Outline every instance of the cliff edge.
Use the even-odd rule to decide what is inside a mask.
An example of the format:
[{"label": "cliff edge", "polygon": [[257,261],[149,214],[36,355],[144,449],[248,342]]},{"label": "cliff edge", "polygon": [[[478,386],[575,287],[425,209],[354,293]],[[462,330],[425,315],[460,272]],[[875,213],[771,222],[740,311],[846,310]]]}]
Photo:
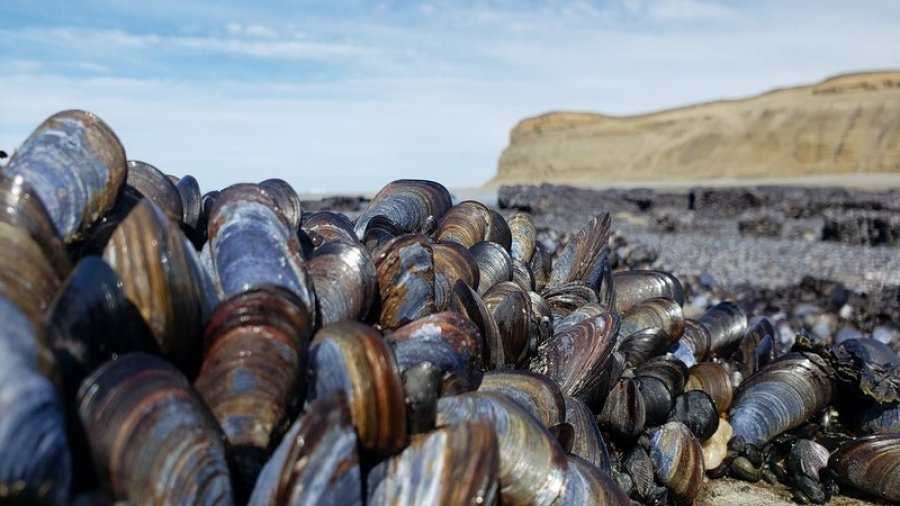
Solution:
[{"label": "cliff edge", "polygon": [[523,120],[512,129],[509,146],[502,152],[497,175],[488,185],[516,183],[534,184],[543,182],[595,186],[611,183],[652,183],[682,181],[731,180],[871,173],[900,174],[900,70],[840,75],[813,85],[779,89],[746,99],[717,101],[637,116],[617,117],[589,113],[553,112]]}]

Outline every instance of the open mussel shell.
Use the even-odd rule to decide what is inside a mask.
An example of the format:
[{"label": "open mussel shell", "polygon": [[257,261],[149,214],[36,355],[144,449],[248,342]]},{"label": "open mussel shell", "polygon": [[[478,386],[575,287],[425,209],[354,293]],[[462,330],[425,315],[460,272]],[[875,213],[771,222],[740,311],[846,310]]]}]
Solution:
[{"label": "open mussel shell", "polygon": [[470,251],[477,264],[479,271],[479,275],[478,290],[479,294],[484,294],[495,285],[499,283],[512,280],[512,260],[507,252],[503,247],[496,243],[488,241],[484,241],[476,244],[470,247]]},{"label": "open mussel shell", "polygon": [[511,233],[511,242],[510,253],[512,258],[528,264],[534,255],[537,231],[531,215],[525,213],[517,212],[509,218],[507,222]]},{"label": "open mussel shell", "polygon": [[23,176],[5,176],[0,178],[0,221],[27,232],[31,239],[38,245],[59,279],[64,279],[71,269],[72,265],[63,243],[51,219],[39,197],[31,187]]},{"label": "open mussel shell", "polygon": [[603,506],[611,505],[624,506],[631,504],[628,497],[617,483],[611,478],[609,474],[599,469],[591,463],[577,456],[569,456],[565,493],[558,504],[572,506],[580,505]]},{"label": "open mussel shell", "polygon": [[584,459],[603,471],[610,473],[612,468],[607,446],[593,413],[585,403],[575,398],[567,396],[563,398],[565,403],[565,419],[573,428],[573,439],[570,453]]},{"label": "open mussel shell", "polygon": [[509,370],[507,371],[490,371],[485,373],[478,388],[478,392],[497,392],[505,395],[513,400],[540,421],[548,429],[566,421],[566,411],[563,396],[558,387],[552,380],[541,374],[524,371]]},{"label": "open mussel shell", "polygon": [[82,258],[63,285],[47,312],[46,318],[47,332],[47,343],[53,350],[64,378],[63,387],[72,389],[71,398],[80,381],[103,362],[117,355],[132,351],[142,351],[158,354],[159,348],[137,307],[128,299],[118,276],[102,258],[94,255]]},{"label": "open mussel shell", "polygon": [[746,442],[760,447],[778,435],[805,422],[831,402],[834,385],[828,365],[818,355],[794,352],[784,355],[745,380],[736,391],[729,413],[729,420],[736,436],[741,436]]},{"label": "open mussel shell", "polygon": [[723,301],[709,309],[698,318],[699,323],[708,328],[710,335],[710,353],[719,356],[727,356],[739,344],[747,326],[747,316],[739,306],[729,301]]},{"label": "open mussel shell", "polygon": [[68,243],[76,239],[111,208],[126,177],[126,162],[124,150],[118,138],[102,120],[93,114],[85,111],[70,110],[57,113],[46,120],[28,137],[12,157],[3,172],[6,177],[21,175],[30,185],[43,203],[59,235]]},{"label": "open mussel shell", "polygon": [[0,502],[15,504],[66,504],[72,479],[71,460],[62,403],[53,384],[38,371],[36,362],[40,347],[34,327],[16,306],[4,298],[0,298],[0,317],[4,323],[0,334],[0,449]]},{"label": "open mussel shell", "polygon": [[478,286],[480,272],[477,262],[468,249],[457,243],[451,242],[432,243],[432,249],[435,273],[435,296],[437,309],[443,310],[447,308],[449,303],[450,293],[455,283],[460,280],[473,287]]},{"label": "open mussel shell", "polygon": [[449,192],[443,185],[432,181],[410,179],[393,181],[381,189],[369,203],[368,207],[361,213],[355,224],[354,229],[360,241],[364,239],[370,221],[379,216],[386,218],[396,225],[401,233],[430,233],[452,204]]},{"label": "open mussel shell", "polygon": [[428,236],[418,234],[398,236],[373,252],[377,275],[380,304],[380,313],[378,321],[382,328],[393,329],[435,312],[435,278],[433,254]]},{"label": "open mussel shell", "polygon": [[233,500],[224,440],[221,430],[201,398],[181,373],[160,357],[131,352],[103,365],[82,382],[78,395],[80,418],[87,434],[98,475],[117,500],[146,504],[230,504]]},{"label": "open mussel shell", "polygon": [[606,313],[574,325],[558,333],[539,350],[539,362],[536,370],[546,374],[559,384],[562,394],[580,399],[590,406],[598,406],[600,398],[607,393],[602,391],[602,373],[606,368],[614,347],[619,324],[618,314]]},{"label": "open mussel shell", "polygon": [[500,459],[497,435],[488,421],[480,419],[446,425],[413,441],[403,452],[375,468],[369,475],[370,491],[368,503],[373,505],[406,504],[455,505],[460,504],[496,504],[499,497],[498,474]]},{"label": "open mussel shell", "polygon": [[775,339],[777,335],[773,323],[767,316],[757,316],[750,321],[741,340],[737,354],[741,365],[740,370],[743,377],[749,376],[773,360],[775,352]]},{"label": "open mussel shell", "polygon": [[861,437],[845,443],[830,455],[828,468],[835,472],[838,482],[895,503],[900,501],[900,434],[894,433]]},{"label": "open mussel shell", "polygon": [[646,411],[643,398],[637,386],[631,379],[622,377],[616,382],[608,394],[597,421],[604,427],[619,437],[626,439],[632,439],[638,436],[644,429],[646,420]]},{"label": "open mussel shell", "polygon": [[259,285],[276,285],[283,286],[298,295],[309,311],[315,311],[315,296],[312,283],[309,278],[296,229],[291,227],[285,216],[269,196],[258,185],[240,184],[228,187],[216,198],[208,220],[208,247],[220,294],[223,298]]},{"label": "open mussel shell", "polygon": [[0,289],[0,293],[13,300],[27,315],[35,326],[40,326],[45,312],[58,290],[62,280],[42,251],[40,245],[31,238],[26,230],[0,221]]},{"label": "open mussel shell", "polygon": [[647,299],[662,297],[673,300],[682,306],[684,302],[684,291],[680,282],[675,276],[668,272],[655,270],[633,270],[629,271],[621,271],[613,273],[612,279],[615,295],[615,311],[624,313],[637,304]]},{"label": "open mussel shell", "polygon": [[[496,285],[484,296],[484,302],[497,326],[499,336],[502,342],[504,364],[517,364],[525,359],[530,348],[531,338],[531,300],[527,293],[514,283],[510,282],[506,282]],[[493,350],[489,351],[494,356],[500,356]]]},{"label": "open mussel shell", "polygon": [[308,214],[304,214],[302,228],[308,235],[314,246],[318,246],[332,242],[341,242],[349,244],[361,244],[359,240],[356,236],[351,222],[347,216],[342,213],[326,210],[323,210]]},{"label": "open mussel shell", "polygon": [[311,403],[301,417],[292,425],[271,457],[263,468],[256,483],[248,504],[252,506],[297,506],[309,504],[342,506],[362,504],[362,480],[357,451],[357,441],[347,404],[347,399],[342,391],[336,391]]},{"label": "open mussel shell", "polygon": [[701,390],[708,394],[714,402],[719,413],[725,413],[731,405],[733,394],[733,388],[729,372],[722,364],[714,362],[701,362],[692,367],[689,371],[687,380],[684,388],[686,391],[691,390]]},{"label": "open mussel shell", "polygon": [[[606,284],[611,294],[611,272],[608,260],[608,247],[610,219],[610,213],[606,212],[592,218],[587,225],[583,228],[573,237],[553,263],[553,267],[548,282],[548,288],[557,288],[574,281],[583,282],[589,286],[599,294],[603,291],[600,286],[606,279]],[[604,300],[600,300],[608,307],[612,307],[612,300]]]},{"label": "open mussel shell", "polygon": [[700,492],[703,482],[704,472],[702,451],[700,443],[687,426],[679,422],[669,422],[650,432],[650,457],[653,462],[657,478],[669,489],[680,502],[687,504],[691,504]]},{"label": "open mussel shell", "polygon": [[322,245],[315,250],[307,265],[309,275],[315,287],[316,294],[318,327],[344,320],[361,320],[367,317],[377,296],[377,276],[375,266],[368,251],[363,246],[337,242],[333,242]]},{"label": "open mussel shell", "polygon": [[291,230],[299,230],[302,216],[302,210],[300,198],[296,192],[290,184],[283,180],[278,178],[273,178],[262,181],[258,184],[259,188],[268,196],[281,211],[285,217]]},{"label": "open mussel shell", "polygon": [[402,381],[391,350],[380,334],[371,327],[355,322],[341,322],[323,327],[316,333],[310,351],[310,366],[313,376],[310,386],[310,397],[318,398],[336,390],[342,390],[347,396],[351,414],[362,448],[377,455],[391,454],[400,450],[406,442],[406,407]]},{"label": "open mussel shell", "polygon": [[180,228],[149,200],[143,199],[118,226],[107,244],[102,257],[116,273],[122,282],[126,296],[137,308],[147,323],[163,355],[190,374],[196,367],[201,346],[200,335],[214,299],[209,282],[193,247],[187,240]]},{"label": "open mussel shell", "polygon": [[114,213],[119,214],[120,218],[126,216],[134,206],[143,198],[149,199],[172,220],[178,224],[182,221],[184,214],[184,208],[180,192],[173,181],[160,170],[154,166],[141,161],[129,160],[127,164],[127,174],[122,196],[116,202]]},{"label": "open mussel shell", "polygon": [[557,441],[542,424],[512,400],[500,393],[476,392],[440,398],[438,402],[437,425],[441,426],[476,420],[486,420],[496,432],[500,454],[499,477],[501,501],[507,504],[554,504],[564,493],[568,464],[565,454]]},{"label": "open mussel shell", "polygon": [[431,362],[440,373],[462,371],[467,375],[480,359],[480,332],[473,322],[458,312],[441,312],[421,318],[398,328],[385,336],[385,340],[392,348],[397,365],[401,373],[413,366],[422,362]]},{"label": "open mussel shell", "polygon": [[435,240],[456,243],[468,248],[487,239],[489,223],[492,219],[489,209],[482,203],[472,200],[468,200],[457,203],[443,214],[434,235]]},{"label": "open mussel shell", "polygon": [[495,369],[506,364],[503,343],[498,327],[491,313],[486,307],[481,297],[471,287],[460,279],[453,286],[448,305],[448,309],[464,315],[475,324],[479,331],[482,339],[480,346],[482,364],[489,369]]},{"label": "open mussel shell", "polygon": [[296,295],[282,287],[261,287],[237,294],[219,304],[211,316],[204,334],[205,352],[202,366],[195,385],[224,432],[236,461],[239,483],[247,492],[251,489],[262,466],[290,419],[300,408],[306,389],[307,349],[312,330],[309,313]]},{"label": "open mussel shell", "polygon": [[681,338],[671,346],[670,351],[673,355],[689,367],[706,360],[710,350],[711,344],[710,332],[708,327],[700,324],[697,320],[686,318],[684,320],[684,327]]}]

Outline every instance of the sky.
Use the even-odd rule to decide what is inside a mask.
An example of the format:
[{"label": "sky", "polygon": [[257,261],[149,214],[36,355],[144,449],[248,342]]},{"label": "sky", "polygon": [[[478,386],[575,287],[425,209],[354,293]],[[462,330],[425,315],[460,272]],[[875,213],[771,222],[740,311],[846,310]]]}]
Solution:
[{"label": "sky", "polygon": [[145,160],[169,174],[196,176],[204,191],[275,177],[285,179],[299,192],[374,191],[393,179],[408,177],[438,180],[450,188],[473,187],[492,178],[512,127],[521,119],[556,110],[628,115],[717,99],[746,97],[777,87],[810,83],[844,72],[900,68],[900,2],[889,0],[757,0],[468,1],[390,2],[364,1],[293,1],[81,0],[0,0],[0,149],[12,152],[42,120],[57,111],[75,108],[96,112],[119,135],[129,159]]}]

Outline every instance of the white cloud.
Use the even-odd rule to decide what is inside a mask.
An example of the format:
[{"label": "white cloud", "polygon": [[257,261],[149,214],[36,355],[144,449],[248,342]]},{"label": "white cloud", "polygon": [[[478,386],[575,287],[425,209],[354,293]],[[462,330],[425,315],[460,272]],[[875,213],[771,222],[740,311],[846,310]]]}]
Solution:
[{"label": "white cloud", "polygon": [[663,21],[678,21],[682,22],[727,20],[732,18],[736,15],[732,10],[724,5],[702,0],[657,0],[647,5],[647,13],[652,18]]}]

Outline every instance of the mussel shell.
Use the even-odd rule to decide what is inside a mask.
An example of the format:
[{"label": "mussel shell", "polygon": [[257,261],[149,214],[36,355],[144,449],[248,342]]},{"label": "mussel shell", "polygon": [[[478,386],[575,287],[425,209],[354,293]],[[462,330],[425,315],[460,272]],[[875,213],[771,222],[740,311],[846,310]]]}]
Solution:
[{"label": "mussel shell", "polygon": [[601,379],[614,347],[619,324],[618,314],[606,313],[574,325],[555,335],[540,351],[543,356],[542,364],[538,368],[538,372],[544,372],[558,384],[563,394],[580,399],[590,406],[597,406],[599,400],[606,392],[601,391],[602,383]]},{"label": "mussel shell", "polygon": [[282,179],[274,178],[259,182],[258,186],[265,194],[269,196],[287,219],[290,229],[295,230],[299,229],[302,216],[302,209],[300,199],[296,192],[291,185]]},{"label": "mussel shell", "polygon": [[369,203],[368,207],[361,213],[355,224],[354,229],[360,241],[364,238],[370,221],[377,216],[385,217],[395,224],[402,233],[429,233],[451,206],[451,198],[447,189],[442,185],[433,181],[419,180],[396,180],[383,187]]},{"label": "mussel shell", "polygon": [[512,239],[510,229],[504,217],[496,210],[492,208],[488,208],[489,217],[485,240],[491,242],[498,244],[509,253],[511,246]]},{"label": "mussel shell", "polygon": [[203,363],[195,385],[224,432],[234,455],[239,484],[249,493],[265,460],[294,414],[299,410],[306,390],[306,368],[308,344],[312,331],[309,313],[297,295],[281,287],[260,287],[234,295],[221,303],[212,314],[204,334],[205,350]]},{"label": "mussel shell", "polygon": [[527,263],[530,262],[534,253],[535,249],[537,231],[531,215],[524,213],[518,212],[513,215],[507,221],[511,234],[511,243],[510,252],[512,259]]},{"label": "mussel shell", "polygon": [[625,506],[630,504],[628,497],[617,483],[605,472],[599,469],[591,463],[577,456],[569,456],[565,493],[558,504],[576,506],[584,505],[601,506],[612,505]]},{"label": "mussel shell", "polygon": [[362,504],[362,480],[357,451],[357,441],[347,404],[347,399],[342,391],[336,391],[311,403],[305,413],[294,422],[261,472],[249,501],[250,506],[273,506],[311,504],[341,506]]},{"label": "mussel shell", "polygon": [[545,290],[549,282],[550,273],[552,269],[551,256],[542,242],[536,242],[534,252],[529,263],[535,282],[535,291],[542,292]]},{"label": "mussel shell", "polygon": [[468,285],[460,280],[454,284],[448,305],[449,309],[464,315],[478,327],[482,340],[480,345],[481,355],[481,362],[486,368],[495,369],[506,363],[502,339],[498,328],[491,313],[485,306],[480,296]]},{"label": "mussel shell", "polygon": [[805,422],[831,402],[834,385],[827,364],[818,355],[802,353],[787,353],[745,380],[735,392],[729,416],[735,436],[741,436],[746,442],[760,447],[778,435]]},{"label": "mussel shell", "polygon": [[720,363],[710,362],[701,362],[692,367],[689,371],[688,378],[685,384],[684,390],[701,390],[707,393],[711,397],[715,404],[719,413],[725,413],[731,405],[733,394],[733,388],[729,372]]},{"label": "mussel shell", "polygon": [[612,281],[615,293],[615,311],[623,313],[627,311],[636,304],[648,299],[662,297],[672,299],[680,305],[684,305],[684,291],[680,282],[675,276],[668,272],[655,270],[631,270],[612,273]]},{"label": "mussel shell", "polygon": [[315,287],[317,307],[316,314],[318,319],[317,327],[344,320],[362,320],[368,315],[377,296],[377,273],[369,252],[362,246],[332,241],[317,248],[307,263],[307,269]]},{"label": "mussel shell", "polygon": [[488,208],[480,202],[472,200],[468,200],[457,203],[443,214],[434,235],[435,240],[439,241],[457,243],[466,248],[470,248],[475,244],[486,240],[487,236],[489,223],[492,218]]},{"label": "mussel shell", "polygon": [[[531,340],[531,300],[527,293],[514,283],[510,282],[504,282],[494,286],[491,291],[485,295],[484,301],[487,309],[491,311],[492,318],[496,324],[502,344],[505,363],[512,364],[518,364],[526,358]],[[499,356],[491,350],[491,354]]]},{"label": "mussel shell", "polygon": [[391,350],[380,334],[372,328],[357,322],[344,321],[323,327],[315,334],[310,351],[310,369],[314,375],[310,385],[310,398],[319,398],[335,390],[341,390],[346,394],[354,426],[357,432],[361,448],[380,456],[398,452],[406,444],[406,408],[402,381]]},{"label": "mussel shell", "polygon": [[155,356],[132,352],[104,364],[83,381],[78,393],[80,418],[87,434],[98,474],[116,499],[145,503],[172,504],[229,504],[233,501],[223,433],[203,401],[184,376],[167,362]]},{"label": "mussel shell", "polygon": [[435,279],[433,255],[429,239],[423,235],[404,235],[391,240],[380,249],[373,252],[376,268],[380,301],[381,301],[379,323],[384,329],[393,329],[435,312]]},{"label": "mussel shell", "polygon": [[310,311],[315,311],[315,296],[296,231],[269,196],[264,193],[259,186],[247,184],[237,184],[227,188],[216,198],[208,219],[208,231],[210,255],[222,298],[259,285],[276,285],[283,286],[297,294]]},{"label": "mussel shell", "polygon": [[603,471],[609,473],[612,468],[608,449],[594,415],[585,403],[573,397],[565,396],[565,419],[573,428],[574,432],[571,453],[584,459]]},{"label": "mussel shell", "polygon": [[163,355],[190,373],[196,366],[201,344],[199,337],[210,309],[214,302],[209,283],[195,251],[182,232],[164,213],[149,200],[143,199],[117,227],[104,251],[103,258],[121,279],[126,296],[137,308],[147,323]]},{"label": "mussel shell", "polygon": [[342,213],[326,210],[322,210],[313,213],[304,215],[302,228],[310,238],[315,247],[332,242],[341,242],[351,244],[361,244],[355,234],[352,223],[347,216]]},{"label": "mussel shell", "polygon": [[702,486],[704,473],[702,452],[700,443],[689,429],[683,424],[679,422],[670,422],[650,432],[650,457],[654,464],[657,477],[682,503],[691,504],[700,492]]},{"label": "mussel shell", "polygon": [[684,328],[684,318],[681,306],[675,300],[667,298],[653,298],[645,300],[634,306],[623,315],[620,332],[623,338],[627,338],[631,334],[652,328],[660,328],[670,341],[663,349],[682,336]]},{"label": "mussel shell", "polygon": [[142,197],[150,200],[165,213],[167,217],[175,222],[182,222],[184,211],[181,195],[175,184],[164,173],[154,166],[141,161],[129,160],[127,164],[127,175],[122,197],[116,203],[117,208],[123,205],[123,201],[128,201],[120,215],[124,217]]},{"label": "mussel shell", "polygon": [[786,459],[787,471],[793,475],[801,475],[820,481],[819,471],[827,467],[830,454],[829,450],[820,444],[808,439],[800,439],[793,444]]},{"label": "mussel shell", "polygon": [[38,196],[22,175],[14,176],[4,175],[0,180],[0,221],[11,225],[27,232],[33,241],[39,245],[41,250],[59,279],[64,279],[71,270],[72,265],[63,243],[46,209]]},{"label": "mussel shell", "polygon": [[883,404],[875,403],[864,411],[860,417],[858,424],[859,431],[863,434],[873,434],[900,433],[900,402]]},{"label": "mussel shell", "polygon": [[513,272],[512,261],[507,251],[497,243],[485,241],[476,244],[471,247],[470,251],[478,266],[479,272],[478,294],[484,294],[495,285],[499,283],[511,280]]},{"label": "mussel shell", "polygon": [[[75,389],[84,377],[105,361],[117,355],[132,351],[142,351],[158,354],[159,348],[139,311],[127,298],[120,279],[103,259],[97,256],[86,256],[81,259],[59,291],[47,312],[46,320],[48,345],[52,348],[59,364],[64,378],[63,387]],[[73,391],[67,393],[67,397],[75,398]]]},{"label": "mussel shell", "polygon": [[53,384],[36,369],[36,356],[39,347],[34,328],[22,312],[6,299],[0,297],[0,315],[4,324],[0,337],[0,446],[3,450],[0,454],[0,502],[24,504],[66,504],[72,478],[71,459],[61,401]]},{"label": "mussel shell", "polygon": [[709,329],[694,319],[685,318],[684,323],[684,329],[681,338],[672,345],[671,352],[686,365],[690,367],[707,359],[711,345],[711,339]]},{"label": "mussel shell", "polygon": [[512,281],[519,285],[523,289],[527,291],[533,291],[535,288],[535,284],[533,274],[531,273],[530,266],[520,260],[512,259]]},{"label": "mussel shell", "polygon": [[747,326],[747,316],[741,308],[729,301],[723,301],[709,309],[698,318],[698,322],[708,328],[710,335],[710,352],[714,355],[727,356],[740,341]]},{"label": "mussel shell", "polygon": [[435,287],[436,307],[441,310],[446,309],[449,303],[450,292],[457,281],[462,280],[469,286],[477,286],[479,281],[479,270],[477,262],[468,249],[457,243],[451,242],[444,242],[431,244],[435,271]]},{"label": "mussel shell", "polygon": [[478,329],[472,321],[457,312],[443,312],[426,316],[398,328],[385,336],[385,340],[392,348],[397,365],[401,373],[413,366],[422,362],[430,362],[442,373],[454,371],[465,371],[466,375],[480,359],[480,335]]},{"label": "mussel shell", "polygon": [[710,396],[701,390],[691,390],[683,393],[675,398],[672,409],[668,415],[668,421],[681,422],[687,426],[699,441],[703,442],[710,438],[718,428],[719,416],[716,406]]},{"label": "mussel shell", "polygon": [[575,311],[584,306],[590,304],[599,304],[599,300],[594,289],[580,281],[574,281],[558,287],[544,290],[541,294],[551,307],[551,311],[555,322],[565,318]]},{"label": "mussel shell", "polygon": [[750,321],[739,345],[739,359],[741,366],[741,373],[744,378],[749,376],[773,360],[774,356],[774,341],[777,335],[771,320],[765,316],[757,316]]},{"label": "mussel shell", "polygon": [[[182,219],[182,223],[192,229],[197,230],[201,223],[202,207],[202,195],[199,183],[192,175],[185,175],[178,180],[175,185],[180,197],[183,212]],[[205,227],[203,227],[202,233],[205,234]]]},{"label": "mussel shell", "polygon": [[596,303],[590,303],[582,306],[573,311],[563,318],[556,321],[553,326],[554,333],[558,333],[563,331],[568,328],[585,320],[591,318],[598,316],[609,311],[608,309]]},{"label": "mussel shell", "polygon": [[673,406],[675,395],[662,380],[655,377],[645,376],[635,376],[632,381],[637,387],[643,399],[643,403],[645,408],[645,425],[649,427],[660,425],[666,421],[669,413]]},{"label": "mussel shell", "polygon": [[508,397],[498,393],[476,392],[440,398],[438,404],[437,425],[441,426],[479,419],[488,421],[496,432],[500,454],[499,477],[501,502],[513,504],[553,504],[563,495],[568,464],[565,454],[556,440],[541,423]]},{"label": "mussel shell", "polygon": [[39,244],[30,237],[27,231],[0,220],[0,293],[15,301],[36,326],[40,326],[45,312],[57,292],[62,281],[43,253]]},{"label": "mussel shell", "polygon": [[563,396],[558,387],[553,381],[544,375],[525,371],[508,370],[510,371],[490,371],[485,373],[478,388],[478,392],[497,392],[505,395],[514,401],[542,423],[548,429],[566,421],[566,410]]},{"label": "mussel shell", "polygon": [[837,479],[841,483],[892,502],[900,502],[900,434],[894,433],[861,437],[844,444],[831,454],[828,464],[829,469],[835,471]]},{"label": "mussel shell", "polygon": [[683,391],[688,375],[688,368],[679,360],[670,356],[658,356],[650,359],[640,364],[634,371],[635,376],[648,376],[657,378],[664,382],[668,390],[675,396],[679,395]]},{"label": "mussel shell", "polygon": [[126,165],[124,149],[113,131],[97,116],[86,111],[70,110],[57,113],[46,120],[25,140],[4,169],[5,177],[20,175],[29,183],[41,200],[60,236],[67,242],[72,242],[111,208],[126,177]]},{"label": "mussel shell", "polygon": [[[569,241],[554,262],[547,286],[551,288],[557,288],[574,281],[583,282],[599,293],[603,278],[611,273],[608,258],[608,248],[610,217],[608,211],[596,216]],[[613,307],[610,303],[607,307]]]},{"label": "mussel shell", "polygon": [[636,437],[643,431],[646,420],[646,411],[643,398],[636,384],[630,378],[620,378],[613,386],[608,394],[597,421],[608,430],[625,439],[632,439]]},{"label": "mussel shell", "polygon": [[[500,458],[497,435],[487,420],[477,419],[444,426],[412,442],[404,451],[373,470],[369,477],[370,485],[369,504],[483,504],[488,505],[495,504],[499,498],[498,475]],[[371,475],[383,475],[380,480]]]}]

